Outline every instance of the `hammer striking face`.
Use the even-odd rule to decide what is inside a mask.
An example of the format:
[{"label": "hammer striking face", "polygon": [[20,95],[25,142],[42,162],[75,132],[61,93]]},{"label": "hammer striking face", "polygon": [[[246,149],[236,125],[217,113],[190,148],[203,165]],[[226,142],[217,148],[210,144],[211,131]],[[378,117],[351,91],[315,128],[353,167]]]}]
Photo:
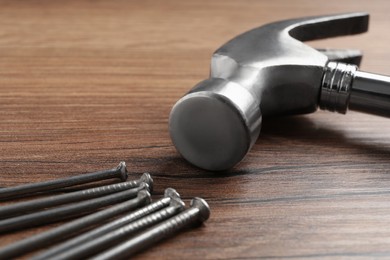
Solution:
[{"label": "hammer striking face", "polygon": [[[314,112],[319,106],[345,113],[343,103],[349,101],[349,96],[335,96],[332,89],[322,89],[322,81],[329,62],[345,62],[359,64],[362,52],[354,50],[316,50],[302,43],[304,41],[320,39],[336,36],[358,34],[368,30],[368,13],[353,13],[337,15],[294,19],[272,23],[246,32],[231,40],[217,50],[212,56],[210,78],[199,83],[174,105],[170,115],[169,125],[172,141],[181,155],[193,164],[203,169],[219,171],[229,169],[242,160],[259,136],[261,126],[262,116],[297,114]],[[323,94],[325,100],[320,100]]]}]

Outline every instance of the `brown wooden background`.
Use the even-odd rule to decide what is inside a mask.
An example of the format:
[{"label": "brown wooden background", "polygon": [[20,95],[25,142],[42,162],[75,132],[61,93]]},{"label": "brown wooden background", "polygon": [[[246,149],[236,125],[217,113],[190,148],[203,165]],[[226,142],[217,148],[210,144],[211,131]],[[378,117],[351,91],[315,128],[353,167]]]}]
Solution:
[{"label": "brown wooden background", "polygon": [[[172,146],[167,129],[167,120],[171,106],[195,84],[208,76],[209,63],[212,52],[227,40],[244,31],[271,21],[303,16],[367,10],[371,15],[370,30],[367,34],[312,43],[313,46],[361,48],[365,53],[362,69],[390,75],[389,29],[390,25],[390,1],[312,1],[308,0],[288,1],[179,1],[0,1],[0,186],[7,186],[62,177],[114,167],[123,159],[128,163],[130,171],[135,177],[148,170],[154,177],[157,198],[167,186],[176,188],[187,201],[196,195],[209,200],[213,215],[203,227],[190,230],[162,243],[139,255],[139,259],[202,259],[345,258],[361,256],[367,258],[390,258],[390,119],[349,112],[346,116],[320,111],[310,115],[264,121],[261,137],[243,162],[227,173],[213,173],[200,170],[185,162]],[[41,228],[0,236],[0,245],[4,245],[41,230]]]}]

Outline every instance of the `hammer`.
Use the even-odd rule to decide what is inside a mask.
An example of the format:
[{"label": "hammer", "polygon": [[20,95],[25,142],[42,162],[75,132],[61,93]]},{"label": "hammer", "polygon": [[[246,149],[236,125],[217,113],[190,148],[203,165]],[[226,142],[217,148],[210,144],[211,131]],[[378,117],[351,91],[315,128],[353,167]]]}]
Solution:
[{"label": "hammer", "polygon": [[310,113],[320,109],[344,113],[349,109],[389,117],[390,113],[390,77],[359,71],[358,67],[363,53],[357,50],[334,50],[330,49],[316,50],[301,42],[338,36],[358,34],[368,31],[369,14],[363,13],[349,13],[337,15],[308,17],[275,22],[254,29],[237,36],[218,49],[212,56],[210,78],[200,82],[175,104],[170,114],[169,123],[170,134],[174,145],[181,155],[191,163],[203,169],[215,171],[227,170],[241,161],[256,141],[260,132],[262,117]]}]

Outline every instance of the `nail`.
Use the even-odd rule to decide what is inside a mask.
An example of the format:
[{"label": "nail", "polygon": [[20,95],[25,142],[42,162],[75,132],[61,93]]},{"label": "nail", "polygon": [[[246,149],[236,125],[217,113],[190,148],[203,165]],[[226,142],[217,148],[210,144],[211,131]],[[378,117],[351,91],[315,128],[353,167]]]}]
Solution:
[{"label": "nail", "polygon": [[148,188],[146,183],[142,183],[139,187],[108,195],[105,196],[63,206],[29,214],[6,219],[0,221],[0,233],[29,227],[38,226],[54,222],[79,215],[84,215],[91,211],[96,210],[105,206],[124,201],[130,198],[136,197],[138,192],[143,189]]},{"label": "nail", "polygon": [[16,242],[0,249],[0,259],[11,259],[33,251],[63,240],[88,228],[96,225],[115,217],[144,205],[150,203],[151,199],[150,193],[146,190],[141,190],[135,199],[128,200],[98,212],[82,217],[60,226]]},{"label": "nail", "polygon": [[153,180],[148,173],[144,173],[139,180],[135,180],[129,181],[87,189],[69,193],[60,195],[53,196],[45,198],[26,201],[18,203],[7,205],[0,207],[0,220],[10,216],[21,215],[25,214],[29,212],[60,205],[98,197],[118,192],[132,188],[140,186],[141,183],[146,182],[151,188],[153,185]]},{"label": "nail", "polygon": [[122,227],[134,221],[168,206],[172,200],[179,200],[180,196],[178,192],[171,188],[167,188],[164,193],[164,197],[159,200],[148,205],[140,209],[102,226],[91,230],[47,250],[41,254],[36,256],[31,259],[36,260],[55,259],[54,255],[58,255],[69,250],[74,247],[88,242],[96,239],[112,231]]},{"label": "nail", "polygon": [[206,201],[200,198],[194,198],[191,202],[191,207],[175,216],[167,220],[128,240],[91,258],[95,260],[112,259],[121,259],[132,255],[146,248],[163,239],[176,233],[189,225],[197,223],[201,223],[208,219],[210,215],[210,209]]},{"label": "nail", "polygon": [[57,255],[52,256],[52,258],[57,260],[70,259],[86,259],[86,257],[93,255],[106,249],[116,244],[121,242],[136,232],[160,222],[173,216],[182,211],[185,205],[181,199],[177,198],[171,200],[169,206],[154,213],[122,227],[114,230],[94,239],[87,242],[79,245]]},{"label": "nail", "polygon": [[9,199],[13,197],[18,197],[27,196],[39,192],[47,191],[51,190],[83,184],[92,182],[114,178],[119,178],[124,182],[127,178],[127,171],[125,162],[120,162],[120,164],[115,168],[108,170],[101,171],[74,176],[67,178],[65,178],[48,181],[28,184],[11,187],[1,188],[0,191],[0,199],[3,200]]}]

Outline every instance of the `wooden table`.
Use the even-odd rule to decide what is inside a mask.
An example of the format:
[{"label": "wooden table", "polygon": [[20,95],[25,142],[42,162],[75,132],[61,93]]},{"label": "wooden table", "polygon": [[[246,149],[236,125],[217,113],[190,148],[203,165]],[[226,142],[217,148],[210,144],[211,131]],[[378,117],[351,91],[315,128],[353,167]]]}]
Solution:
[{"label": "wooden table", "polygon": [[[210,57],[214,50],[231,38],[244,31],[274,20],[313,15],[337,13],[361,10],[371,13],[370,29],[368,34],[309,43],[316,47],[344,47],[362,49],[365,55],[361,69],[390,75],[389,29],[390,25],[390,1],[311,1],[307,0],[289,1],[84,1],[10,1],[0,1],[0,186],[8,186],[69,176],[114,167],[121,160],[126,161],[134,178],[147,171],[154,177],[156,199],[169,187],[177,188],[187,203],[194,196],[204,197],[209,203],[212,211],[211,219],[202,227],[188,230],[139,255],[139,259],[280,259],[285,258],[302,259],[351,258],[359,256],[370,259],[390,256],[390,119],[352,112],[342,115],[320,111],[309,115],[265,120],[260,138],[245,159],[237,167],[226,173],[205,172],[192,166],[179,156],[170,141],[167,120],[172,105],[194,85],[208,76]],[[2,246],[42,230],[33,229],[1,236],[0,242]]]}]

